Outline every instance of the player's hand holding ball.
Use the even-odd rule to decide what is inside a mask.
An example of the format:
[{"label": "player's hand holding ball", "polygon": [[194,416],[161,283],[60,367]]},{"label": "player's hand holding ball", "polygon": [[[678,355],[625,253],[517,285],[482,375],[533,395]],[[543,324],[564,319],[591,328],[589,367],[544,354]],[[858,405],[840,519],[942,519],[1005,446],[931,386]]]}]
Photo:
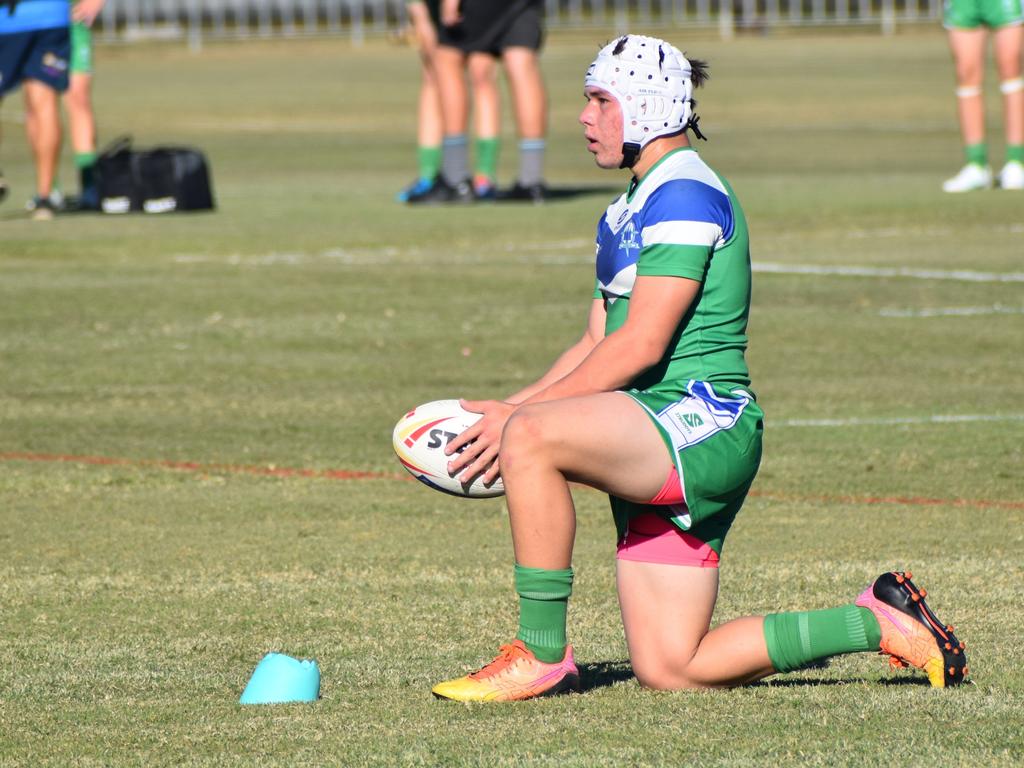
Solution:
[{"label": "player's hand holding ball", "polygon": [[400,461],[411,474],[426,485],[449,494],[465,497],[482,498],[502,495],[504,490],[496,460],[503,427],[515,406],[497,401],[461,401],[450,399],[426,403],[408,412],[397,424],[393,433],[393,446]]},{"label": "player's hand holding ball", "polygon": [[481,415],[479,419],[448,444],[445,450],[451,460],[448,468],[453,474],[460,475],[464,482],[479,474],[484,484],[490,484],[501,477],[498,456],[503,429],[516,407],[508,402],[490,400],[482,401],[459,400],[460,406],[468,412]]}]

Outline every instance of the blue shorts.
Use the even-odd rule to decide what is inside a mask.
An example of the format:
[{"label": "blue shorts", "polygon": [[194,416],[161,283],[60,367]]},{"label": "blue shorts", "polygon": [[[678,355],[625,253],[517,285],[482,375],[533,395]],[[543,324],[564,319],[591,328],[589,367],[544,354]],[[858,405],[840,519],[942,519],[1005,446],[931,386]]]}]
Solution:
[{"label": "blue shorts", "polygon": [[0,35],[0,97],[16,88],[23,80],[30,79],[42,82],[60,93],[67,89],[69,77],[70,38],[68,26]]}]

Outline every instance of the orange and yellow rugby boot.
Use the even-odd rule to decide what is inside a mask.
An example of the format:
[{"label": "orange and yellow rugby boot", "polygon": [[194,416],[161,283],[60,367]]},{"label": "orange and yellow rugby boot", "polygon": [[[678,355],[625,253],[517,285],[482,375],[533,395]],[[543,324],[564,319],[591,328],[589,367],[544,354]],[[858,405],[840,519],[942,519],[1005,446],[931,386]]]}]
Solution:
[{"label": "orange and yellow rugby boot", "polygon": [[890,655],[890,663],[895,669],[909,665],[925,670],[933,687],[942,688],[963,683],[967,677],[968,669],[964,643],[957,640],[952,626],[941,623],[925,602],[926,591],[917,587],[911,580],[911,572],[890,572],[881,575],[855,600],[856,604],[871,611],[881,627],[881,652]]},{"label": "orange and yellow rugby boot", "polygon": [[496,659],[478,671],[463,677],[439,683],[431,691],[436,697],[466,702],[474,701],[493,702],[522,700],[579,690],[579,673],[574,661],[572,647],[567,645],[563,660],[555,663],[540,662],[521,640],[517,639],[510,644],[501,646]]}]

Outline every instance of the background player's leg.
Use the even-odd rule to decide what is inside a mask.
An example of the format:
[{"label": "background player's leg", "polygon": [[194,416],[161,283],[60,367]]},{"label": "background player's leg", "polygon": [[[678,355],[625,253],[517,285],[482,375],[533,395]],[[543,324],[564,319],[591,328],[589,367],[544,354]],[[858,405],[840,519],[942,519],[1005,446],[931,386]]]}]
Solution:
[{"label": "background player's leg", "polygon": [[1007,145],[1024,145],[1024,89],[1018,85],[1022,72],[1021,66],[1022,46],[1024,39],[1024,26],[1013,26],[1000,29],[995,32],[994,41],[997,67],[1001,83],[1008,84],[1003,95],[1005,128]]},{"label": "background player's leg", "polygon": [[73,73],[69,79],[69,88],[65,96],[65,102],[68,110],[70,139],[73,150],[77,153],[82,152],[95,152],[96,146],[96,131],[94,115],[91,106],[91,87],[92,75],[83,73]]},{"label": "background player's leg", "polygon": [[69,122],[70,142],[72,146],[75,166],[78,171],[80,188],[79,206],[88,209],[98,209],[99,198],[95,177],[95,166],[97,158],[97,133],[92,101],[92,40],[90,27],[85,22],[75,22],[70,28],[71,54],[69,64],[69,86],[64,96]]},{"label": "background player's leg", "polygon": [[517,128],[520,138],[543,138],[546,132],[547,116],[547,101],[545,88],[537,54],[533,49],[519,46],[513,46],[503,50],[502,57],[514,101]]},{"label": "background player's leg", "polygon": [[440,169],[441,161],[443,132],[442,111],[435,64],[437,45],[437,33],[426,4],[422,2],[409,2],[406,8],[420,58],[420,84],[417,107],[417,179],[398,194],[397,199],[405,203],[410,196],[421,194],[429,190]]},{"label": "background player's leg", "polygon": [[468,71],[473,97],[474,128],[475,134],[474,151],[474,188],[480,197],[492,197],[496,180],[500,127],[500,96],[497,84],[497,68],[495,59],[491,54],[478,52],[468,55]]},{"label": "background player's leg", "polygon": [[986,43],[986,33],[984,29],[976,29],[966,30],[954,29],[949,31],[949,40],[955,63],[956,82],[958,89],[963,89],[969,94],[958,97],[958,114],[962,139],[965,146],[977,145],[985,140],[984,116],[984,104],[981,89],[983,84],[984,58]]},{"label": "background player's leg", "polygon": [[960,192],[991,186],[991,172],[988,168],[987,148],[985,142],[983,80],[986,30],[980,29],[950,29],[948,37],[955,64],[958,117],[967,164],[957,176],[947,180],[943,187],[946,192]]},{"label": "background player's leg", "polygon": [[442,109],[444,131],[442,171],[446,181],[453,186],[469,176],[467,133],[469,108],[468,103],[468,94],[464,77],[465,55],[457,49],[447,46],[439,46],[435,58],[435,64]]},{"label": "background player's leg", "polygon": [[79,172],[80,182],[81,202],[84,207],[97,208],[99,202],[95,187],[94,171],[97,157],[96,134],[96,126],[92,103],[91,92],[92,74],[84,72],[72,72],[69,79],[69,88],[64,97],[68,115],[70,140],[74,154],[74,162]]},{"label": "background player's leg", "polygon": [[407,201],[412,204],[469,203],[475,199],[470,175],[468,138],[466,134],[468,119],[468,97],[465,79],[466,56],[462,51],[449,45],[439,45],[433,57],[434,69],[441,106],[443,132],[440,173],[428,189],[409,194]]},{"label": "background player's leg", "polygon": [[999,29],[995,32],[994,39],[996,62],[1000,80],[1000,89],[1002,93],[1006,147],[1006,162],[999,176],[1000,186],[1005,189],[1024,189],[1024,82],[1021,68],[1022,46],[1024,39],[1024,27],[1018,25]]},{"label": "background player's leg", "polygon": [[49,199],[59,156],[61,136],[59,117],[58,94],[52,87],[36,80],[26,80],[23,85],[26,108],[26,131],[35,161],[37,185],[36,189],[39,199]]},{"label": "background player's leg", "polygon": [[518,185],[527,189],[543,184],[543,168],[547,119],[547,98],[537,52],[530,48],[519,46],[510,46],[501,53],[512,96],[520,145],[520,155]]},{"label": "background player's leg", "polygon": [[421,152],[431,152],[431,160],[420,157],[419,168],[421,177],[428,178],[435,176],[440,166],[440,150],[443,134],[442,114],[439,91],[433,66],[425,64],[421,70],[421,84],[418,102],[418,113],[417,144]]}]

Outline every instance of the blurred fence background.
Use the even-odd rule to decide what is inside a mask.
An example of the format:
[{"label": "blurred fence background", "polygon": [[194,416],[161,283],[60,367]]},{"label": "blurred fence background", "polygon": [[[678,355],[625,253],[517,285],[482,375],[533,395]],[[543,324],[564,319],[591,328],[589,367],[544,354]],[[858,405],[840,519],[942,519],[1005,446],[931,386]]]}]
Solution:
[{"label": "blurred fence background", "polygon": [[[197,46],[205,39],[291,37],[318,35],[344,35],[359,43],[364,37],[385,35],[402,27],[405,17],[404,0],[108,0],[95,28],[102,40],[130,42],[135,40],[184,39]],[[804,26],[871,26],[890,34],[899,24],[933,22],[941,18],[942,0],[546,0],[548,29],[598,27],[624,31],[633,26],[694,26],[716,29],[726,38],[739,31]]]}]

